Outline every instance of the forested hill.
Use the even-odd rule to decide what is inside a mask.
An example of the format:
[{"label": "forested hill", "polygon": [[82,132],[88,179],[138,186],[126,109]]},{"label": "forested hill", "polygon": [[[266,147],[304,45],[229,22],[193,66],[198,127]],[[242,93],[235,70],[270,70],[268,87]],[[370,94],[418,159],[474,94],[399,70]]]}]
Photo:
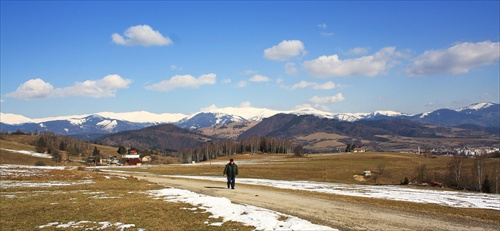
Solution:
[{"label": "forested hill", "polygon": [[141,149],[157,149],[180,150],[184,148],[194,148],[202,146],[207,142],[211,141],[211,137],[186,129],[181,128],[171,124],[164,124],[145,128],[139,130],[125,131],[105,136],[97,140],[96,142],[111,146],[124,146],[135,147]]}]

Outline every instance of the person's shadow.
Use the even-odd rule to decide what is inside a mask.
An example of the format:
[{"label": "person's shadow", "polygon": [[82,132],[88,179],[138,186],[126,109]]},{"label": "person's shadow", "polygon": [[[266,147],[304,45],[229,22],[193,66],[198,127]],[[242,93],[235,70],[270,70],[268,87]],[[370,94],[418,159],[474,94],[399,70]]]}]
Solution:
[{"label": "person's shadow", "polygon": [[225,187],[217,186],[205,186],[205,188],[214,189],[225,189]]}]

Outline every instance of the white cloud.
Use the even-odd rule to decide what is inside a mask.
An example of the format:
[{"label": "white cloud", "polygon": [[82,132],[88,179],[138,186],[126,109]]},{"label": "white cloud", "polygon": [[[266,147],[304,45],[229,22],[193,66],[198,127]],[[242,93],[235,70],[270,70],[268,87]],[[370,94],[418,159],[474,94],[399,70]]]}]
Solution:
[{"label": "white cloud", "polygon": [[76,82],[73,86],[62,88],[54,88],[51,84],[46,82],[39,78],[30,80],[24,83],[14,92],[7,95],[9,96],[21,99],[30,99],[54,97],[81,96],[94,97],[92,98],[110,97],[115,96],[116,91],[120,89],[127,88],[131,81],[132,80],[124,79],[118,75],[109,75],[99,80],[89,80],[82,82]]},{"label": "white cloud", "polygon": [[242,88],[247,86],[247,82],[245,81],[240,81],[235,85],[238,87]]},{"label": "white cloud", "polygon": [[211,105],[205,108],[201,108],[200,111],[210,111],[218,109],[218,107],[214,104]]},{"label": "white cloud", "polygon": [[254,70],[245,70],[244,73],[246,75],[253,75],[258,73],[258,71]]},{"label": "white cloud", "polygon": [[335,35],[334,34],[334,32],[326,32],[324,31],[320,33],[321,35],[327,37]]},{"label": "white cloud", "polygon": [[284,79],[280,77],[279,76],[276,80],[277,85],[278,84],[282,84],[284,81]]},{"label": "white cloud", "polygon": [[283,41],[277,45],[272,47],[265,50],[264,51],[264,57],[271,60],[284,61],[290,58],[300,55],[304,55],[308,52],[305,49],[304,44],[299,40],[285,40]]},{"label": "white cloud", "polygon": [[37,79],[32,79],[27,81],[19,86],[15,92],[9,93],[6,95],[14,98],[23,99],[30,99],[45,98],[50,97],[54,89],[52,85],[39,78],[35,78]]},{"label": "white cloud", "polygon": [[198,88],[203,85],[214,84],[216,83],[216,74],[211,73],[202,75],[197,78],[190,75],[176,75],[171,78],[167,80],[162,81],[158,83],[146,86],[145,88],[149,90],[162,91],[167,91],[172,90],[178,88]]},{"label": "white cloud", "polygon": [[337,87],[336,84],[331,81],[329,81],[323,84],[319,84],[314,82],[300,81],[299,83],[292,85],[293,86],[289,88],[292,90],[296,90],[295,89],[311,87],[314,89],[319,90],[329,90],[333,89]]},{"label": "white cloud", "polygon": [[74,96],[87,96],[95,98],[108,97],[115,96],[116,91],[119,89],[123,89],[127,88],[132,81],[127,79],[124,79],[118,75],[114,74],[115,75],[109,75],[99,80],[89,80],[82,82],[77,82],[72,86],[64,88],[59,88],[54,90],[53,95],[57,97]]},{"label": "white cloud", "polygon": [[128,46],[141,45],[146,47],[151,46],[163,46],[172,44],[172,40],[168,37],[165,37],[158,31],[153,30],[149,25],[139,25],[133,26],[128,28],[124,33],[124,37],[115,32],[112,36],[112,41],[117,44],[122,45]]},{"label": "white cloud", "polygon": [[171,65],[170,68],[172,70],[183,70],[183,67],[182,67],[175,65]]},{"label": "white cloud", "polygon": [[240,107],[251,107],[251,102],[247,101],[243,102],[240,104]]},{"label": "white cloud", "polygon": [[326,29],[327,27],[328,26],[324,23],[320,23],[322,24],[318,24],[318,27],[321,29]]},{"label": "white cloud", "polygon": [[369,49],[368,48],[356,47],[357,48],[353,48],[348,51],[347,54],[350,55],[356,56],[357,55],[363,55],[368,53],[369,51]]},{"label": "white cloud", "polygon": [[346,99],[344,97],[341,92],[336,94],[337,95],[331,96],[320,97],[316,96],[312,97],[309,101],[315,104],[324,104],[340,102]]},{"label": "white cloud", "polygon": [[258,74],[253,76],[249,79],[249,81],[254,82],[267,82],[271,80],[268,77],[261,75]]},{"label": "white cloud", "polygon": [[500,58],[500,42],[483,41],[485,42],[471,43],[467,42],[458,44],[446,49],[425,51],[425,52],[414,59],[412,64],[408,67],[407,72],[410,76],[423,76],[443,73],[456,74],[469,72],[473,68],[492,64]]},{"label": "white cloud", "polygon": [[232,81],[231,79],[225,79],[221,82],[223,83],[227,83],[226,84],[233,82]]},{"label": "white cloud", "polygon": [[319,77],[342,76],[374,76],[386,74],[388,70],[397,64],[397,59],[404,56],[403,52],[396,51],[396,47],[387,47],[380,50],[375,54],[358,58],[341,60],[338,56],[339,55],[323,56],[313,60],[305,61],[303,65],[306,71],[311,75]]},{"label": "white cloud", "polygon": [[290,62],[285,64],[285,73],[287,73],[289,75],[296,75],[298,74],[298,70],[295,63],[292,63]]}]

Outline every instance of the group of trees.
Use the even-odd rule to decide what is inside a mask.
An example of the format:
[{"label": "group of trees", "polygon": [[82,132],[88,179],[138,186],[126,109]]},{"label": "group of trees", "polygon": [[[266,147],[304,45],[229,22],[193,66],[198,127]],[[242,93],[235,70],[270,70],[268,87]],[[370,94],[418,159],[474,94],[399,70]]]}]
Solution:
[{"label": "group of trees", "polygon": [[500,181],[500,158],[490,158],[489,160],[484,156],[478,156],[472,160],[472,164],[464,162],[468,159],[464,158],[466,157],[456,156],[448,163],[448,173],[447,179],[450,186],[457,188],[465,188],[488,193],[494,192],[495,193],[499,193]]},{"label": "group of trees", "polygon": [[165,155],[179,158],[184,163],[189,163],[192,161],[198,162],[203,161],[207,161],[212,159],[216,159],[221,156],[228,156],[236,154],[249,153],[253,154],[262,153],[292,153],[294,146],[293,142],[275,137],[258,137],[255,136],[237,141],[230,139],[223,139],[207,142],[201,146],[193,148],[184,148],[180,150],[171,150],[165,149],[161,150],[157,148],[146,150],[140,150],[141,153],[147,153],[155,155]]},{"label": "group of trees", "polygon": [[53,156],[54,161],[59,162],[63,159],[61,151],[65,151],[68,155],[77,156],[86,156],[92,154],[92,147],[90,143],[67,136],[57,135],[51,132],[41,132],[37,134],[37,138],[32,145],[36,146],[35,147],[37,152],[42,153],[47,153]]},{"label": "group of trees", "polygon": [[[474,158],[468,158],[461,156],[453,156],[449,161],[443,174],[436,172],[432,173],[426,164],[420,164],[415,166],[414,171],[414,177],[412,178],[412,182],[423,183],[435,183],[444,186],[457,189],[465,189],[473,191],[478,191],[488,193],[500,193],[500,158],[488,158],[484,156],[478,156]],[[410,182],[406,177],[404,183],[402,180],[401,184],[409,184]]]}]

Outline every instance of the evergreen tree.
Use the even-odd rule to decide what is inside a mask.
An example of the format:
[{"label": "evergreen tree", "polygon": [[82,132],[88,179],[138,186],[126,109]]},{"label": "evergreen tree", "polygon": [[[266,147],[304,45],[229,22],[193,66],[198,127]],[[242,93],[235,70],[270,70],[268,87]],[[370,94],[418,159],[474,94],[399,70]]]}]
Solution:
[{"label": "evergreen tree", "polygon": [[486,176],[481,186],[481,191],[485,193],[491,193],[491,187],[490,182],[487,175]]},{"label": "evergreen tree", "polygon": [[92,155],[93,156],[100,156],[100,152],[95,145]]},{"label": "evergreen tree", "polygon": [[117,153],[122,154],[126,154],[127,153],[127,149],[123,146],[119,146],[118,151],[117,149]]},{"label": "evergreen tree", "polygon": [[39,138],[36,143],[35,146],[36,147],[36,151],[40,153],[44,153],[46,149],[47,145],[45,140],[44,137],[39,137]]},{"label": "evergreen tree", "polygon": [[345,152],[350,152],[351,150],[351,144],[347,144],[347,147],[345,148]]}]

